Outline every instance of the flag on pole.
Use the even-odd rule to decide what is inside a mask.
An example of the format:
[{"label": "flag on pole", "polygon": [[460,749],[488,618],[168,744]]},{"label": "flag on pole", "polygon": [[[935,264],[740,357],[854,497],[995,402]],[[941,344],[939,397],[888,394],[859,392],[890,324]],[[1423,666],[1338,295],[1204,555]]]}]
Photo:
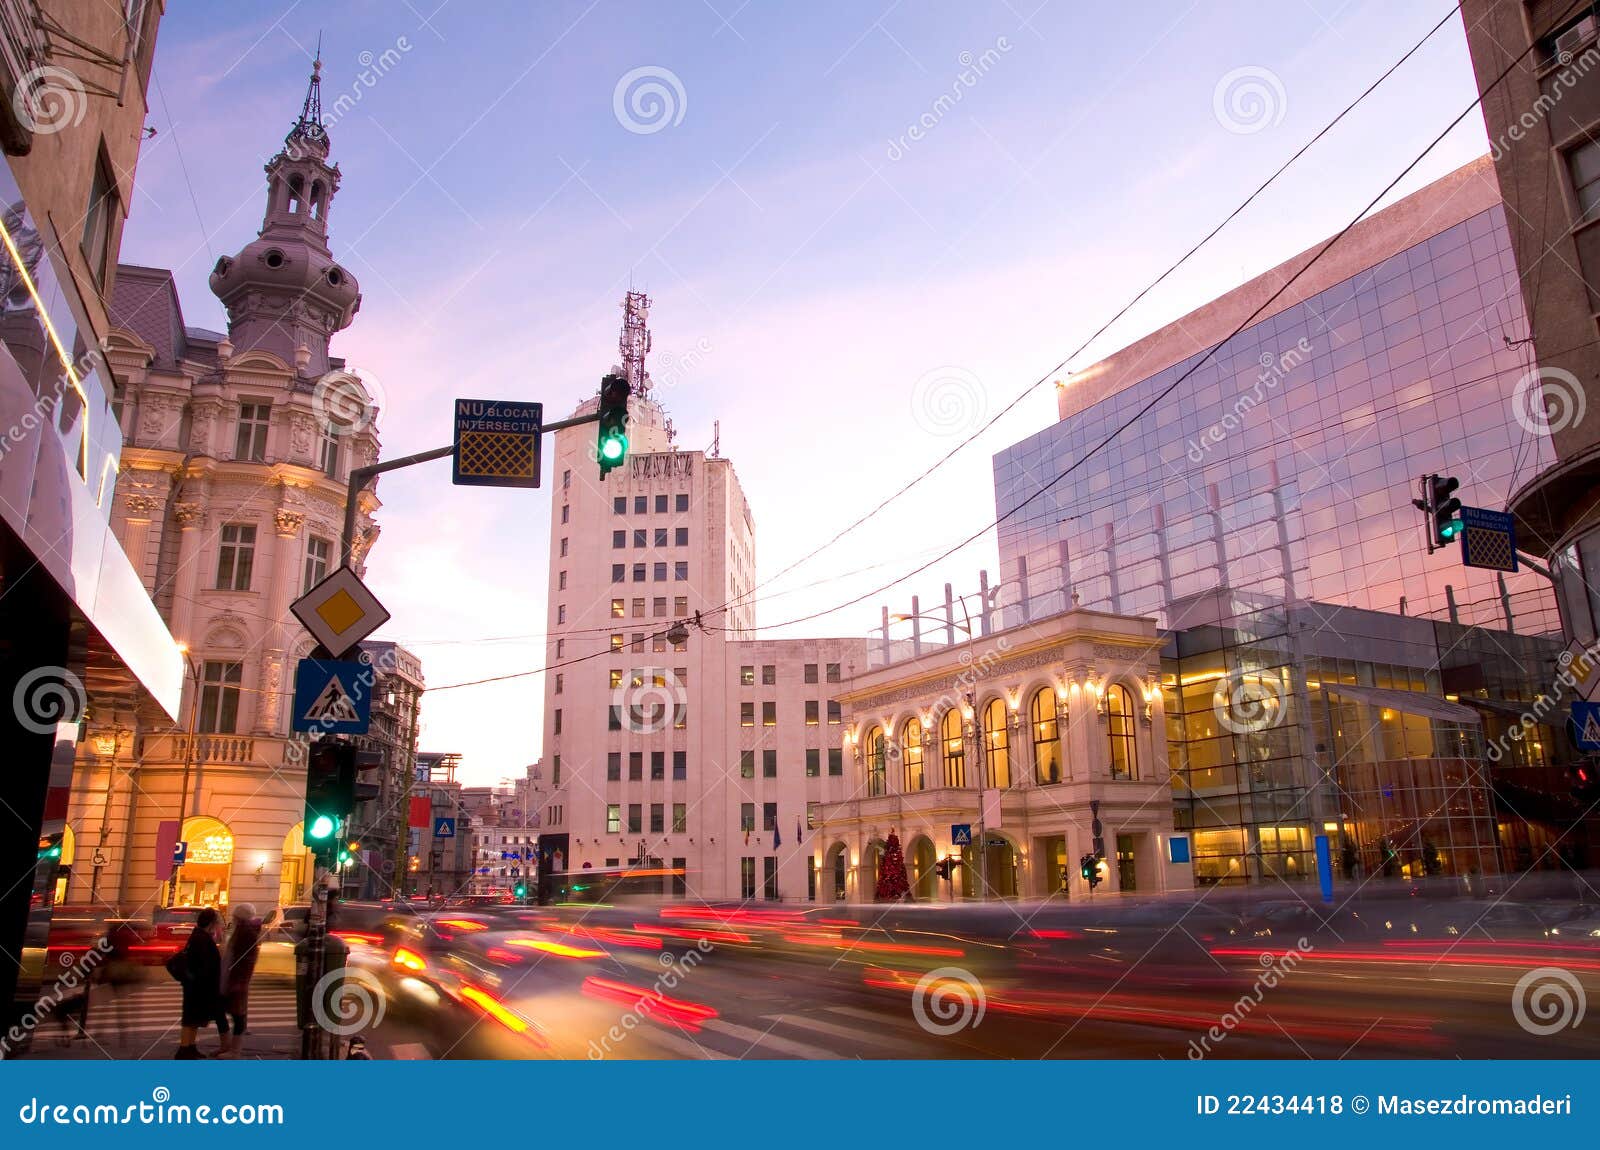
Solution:
[{"label": "flag on pole", "polygon": [[795,837],[797,842],[798,843],[803,841],[803,833],[801,824],[797,818]]},{"label": "flag on pole", "polygon": [[773,849],[776,850],[781,846],[781,836],[778,824],[775,819],[773,826]]}]

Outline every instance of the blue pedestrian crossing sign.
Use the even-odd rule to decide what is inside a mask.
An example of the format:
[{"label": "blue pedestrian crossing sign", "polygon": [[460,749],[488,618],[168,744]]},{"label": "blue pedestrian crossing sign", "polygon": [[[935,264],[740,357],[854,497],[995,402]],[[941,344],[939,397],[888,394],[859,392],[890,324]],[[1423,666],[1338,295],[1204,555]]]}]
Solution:
[{"label": "blue pedestrian crossing sign", "polygon": [[953,846],[963,846],[972,844],[971,824],[951,824],[951,840]]},{"label": "blue pedestrian crossing sign", "polygon": [[456,837],[456,819],[452,817],[439,817],[434,820],[434,837],[441,838]]},{"label": "blue pedestrian crossing sign", "polygon": [[349,661],[302,659],[297,666],[291,728],[296,731],[326,734],[366,734],[369,728],[375,672],[371,664]]},{"label": "blue pedestrian crossing sign", "polygon": [[1573,701],[1571,705],[1571,721],[1574,740],[1578,749],[1586,751],[1600,751],[1600,703]]}]

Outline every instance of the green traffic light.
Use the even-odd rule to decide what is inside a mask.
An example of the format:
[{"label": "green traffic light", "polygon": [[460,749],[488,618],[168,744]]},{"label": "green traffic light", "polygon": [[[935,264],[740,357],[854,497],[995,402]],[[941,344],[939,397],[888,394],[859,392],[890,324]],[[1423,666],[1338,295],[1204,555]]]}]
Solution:
[{"label": "green traffic light", "polygon": [[1452,520],[1445,523],[1440,526],[1440,535],[1443,540],[1451,540],[1456,538],[1461,534],[1462,528],[1461,522],[1457,520]]},{"label": "green traffic light", "polygon": [[606,437],[601,441],[600,452],[601,458],[608,462],[620,462],[626,454],[627,446],[627,439],[618,433]]},{"label": "green traffic light", "polygon": [[306,837],[313,840],[324,840],[332,836],[336,829],[336,823],[334,819],[326,815],[319,815],[314,818],[306,832]]}]

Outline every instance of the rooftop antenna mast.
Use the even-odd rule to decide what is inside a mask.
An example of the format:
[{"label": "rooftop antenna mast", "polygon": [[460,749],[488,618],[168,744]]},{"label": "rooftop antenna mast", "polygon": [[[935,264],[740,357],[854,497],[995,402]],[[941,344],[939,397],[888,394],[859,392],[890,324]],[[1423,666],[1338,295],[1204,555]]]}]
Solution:
[{"label": "rooftop antenna mast", "polygon": [[652,346],[648,322],[648,316],[651,302],[645,292],[629,289],[623,302],[624,316],[619,343],[623,371],[629,382],[631,393],[638,397],[646,397],[648,393],[648,378],[645,368],[645,359]]}]

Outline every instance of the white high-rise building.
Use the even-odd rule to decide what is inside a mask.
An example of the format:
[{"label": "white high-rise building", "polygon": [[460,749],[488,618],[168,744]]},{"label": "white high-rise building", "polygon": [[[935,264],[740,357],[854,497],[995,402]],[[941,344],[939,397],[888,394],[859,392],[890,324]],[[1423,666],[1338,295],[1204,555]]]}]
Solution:
[{"label": "white high-rise building", "polygon": [[[852,672],[867,668],[865,639],[756,640],[753,592],[756,582],[755,523],[731,461],[701,452],[675,450],[663,407],[646,393],[630,400],[630,457],[602,482],[595,459],[596,429],[591,423],[555,433],[543,747],[550,780],[540,817],[540,846],[567,870],[653,860],[686,873],[663,883],[664,891],[697,897],[802,901],[815,896],[813,833],[808,825],[821,804],[848,797],[839,697]],[[675,621],[690,620],[703,611],[706,625],[674,645],[666,634]],[[588,400],[577,414],[593,411],[598,401]]]}]

